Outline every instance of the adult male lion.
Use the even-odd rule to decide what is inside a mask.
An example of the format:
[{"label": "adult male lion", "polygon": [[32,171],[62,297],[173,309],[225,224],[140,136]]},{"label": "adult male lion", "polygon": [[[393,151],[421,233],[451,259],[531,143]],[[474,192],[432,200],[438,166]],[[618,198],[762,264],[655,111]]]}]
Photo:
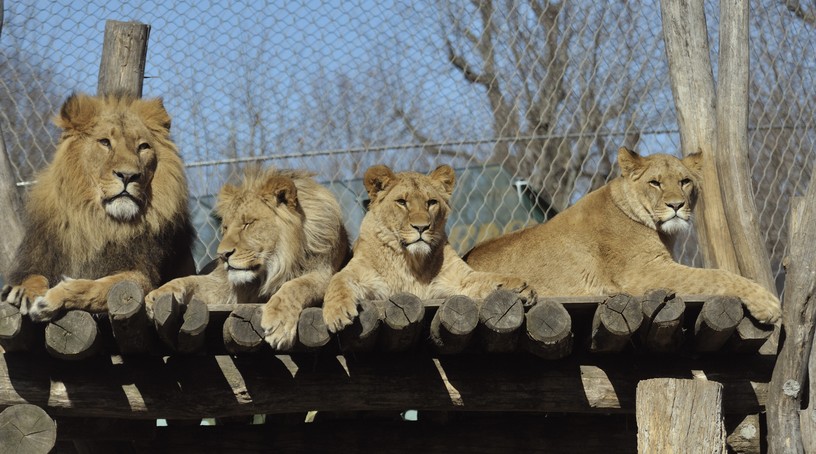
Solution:
[{"label": "adult male lion", "polygon": [[170,118],[159,99],[143,100],[124,95],[98,97],[76,94],[67,99],[54,121],[63,130],[52,163],[39,174],[26,206],[25,234],[2,293],[3,300],[17,305],[34,320],[50,320],[63,309],[81,309],[98,312],[107,310],[107,292],[116,283],[127,279],[139,283],[145,292],[176,276],[194,272],[190,245],[193,233],[187,208],[188,194],[183,165],[176,147],[169,137]]},{"label": "adult male lion", "polygon": [[368,169],[363,179],[370,198],[369,210],[364,217],[351,261],[331,279],[324,299],[323,312],[325,321],[330,331],[335,332],[350,324],[357,313],[356,302],[363,299],[382,299],[399,292],[410,292],[423,299],[444,297],[456,294],[461,294],[481,299],[497,288],[503,287],[522,294],[527,298],[534,298],[534,293],[524,280],[499,273],[473,271],[457,254],[447,241],[445,225],[450,208],[449,202],[455,179],[453,170],[447,165],[440,166],[429,175],[412,172],[393,173],[387,166],[378,165]]},{"label": "adult male lion", "polygon": [[688,227],[696,197],[701,164],[701,154],[693,154],[681,160],[669,155],[659,154],[643,157],[622,147],[617,155],[622,175],[589,194],[548,222],[490,240],[478,245],[466,255],[467,262],[475,269],[505,271],[523,276],[541,292],[556,295],[584,295],[623,292],[641,294],[653,288],[669,288],[683,294],[720,294],[740,297],[751,314],[761,322],[773,323],[780,317],[780,305],[777,298],[758,284],[725,270],[693,268],[676,263],[671,256],[672,236]]},{"label": "adult male lion", "polygon": [[349,258],[348,238],[342,220],[340,206],[330,191],[320,185],[307,172],[270,169],[249,168],[241,186],[225,185],[220,191],[215,210],[222,219],[223,238],[218,247],[220,265],[207,275],[191,276],[175,279],[147,295],[146,302],[149,308],[161,294],[172,293],[178,301],[186,302],[194,295],[209,303],[245,303],[264,302],[261,324],[266,341],[274,348],[284,350],[291,348],[295,344],[299,316],[303,308],[319,304],[331,277]]}]

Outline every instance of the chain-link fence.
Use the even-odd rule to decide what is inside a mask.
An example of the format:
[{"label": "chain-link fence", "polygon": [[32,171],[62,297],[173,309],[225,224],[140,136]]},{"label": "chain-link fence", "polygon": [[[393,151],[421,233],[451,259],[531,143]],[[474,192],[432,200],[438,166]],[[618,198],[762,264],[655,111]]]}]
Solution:
[{"label": "chain-link fence", "polygon": [[[478,240],[545,219],[614,177],[616,149],[625,144],[644,154],[659,152],[679,153],[679,136],[670,88],[658,1],[441,0],[432,2],[354,0],[326,2],[55,2],[35,1],[7,2],[0,52],[0,124],[21,186],[50,158],[57,133],[48,120],[71,91],[95,92],[105,19],[134,20],[151,24],[144,96],[161,96],[173,118],[173,135],[187,163],[198,236],[196,250],[199,267],[209,260],[217,242],[211,210],[216,190],[246,162],[258,160],[272,166],[309,168],[341,198],[351,236],[356,235],[365,195],[358,177],[372,164],[385,163],[397,170],[427,171],[444,162],[456,167],[459,180],[449,227],[452,243],[463,253]],[[751,2],[750,152],[757,208],[777,279],[786,250],[789,200],[805,190],[812,172],[816,109],[816,3],[795,0],[757,0]],[[707,5],[712,53],[717,51],[718,5]],[[683,256],[694,262],[693,245]]]}]

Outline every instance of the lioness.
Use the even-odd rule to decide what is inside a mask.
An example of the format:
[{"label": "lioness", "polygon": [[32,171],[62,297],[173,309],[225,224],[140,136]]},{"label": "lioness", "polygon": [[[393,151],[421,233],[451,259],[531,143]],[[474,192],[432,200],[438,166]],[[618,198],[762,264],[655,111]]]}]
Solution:
[{"label": "lioness", "polygon": [[215,210],[222,220],[222,239],[218,247],[220,265],[209,274],[183,277],[169,282],[146,296],[147,313],[152,313],[152,305],[159,296],[171,292],[179,302],[185,303],[194,295],[208,303],[264,303],[261,322],[266,341],[275,349],[289,350],[296,341],[298,320],[303,308],[319,304],[331,276],[348,260],[349,250],[348,239],[342,220],[340,206],[330,191],[319,184],[305,171],[248,168],[241,186],[224,185],[219,193]]},{"label": "lioness", "polygon": [[779,299],[755,282],[725,270],[693,268],[676,263],[671,256],[672,236],[688,227],[695,201],[702,161],[701,154],[693,154],[681,160],[669,155],[659,154],[643,157],[623,147],[617,155],[622,175],[589,194],[548,222],[490,240],[478,245],[466,255],[467,263],[477,270],[499,270],[523,276],[542,293],[554,295],[585,295],[618,293],[642,294],[653,288],[669,288],[681,294],[709,294],[732,295],[741,298],[750,313],[760,322],[774,323],[781,315]]},{"label": "lioness", "polygon": [[63,309],[82,309],[95,312],[107,311],[107,295],[110,288],[121,280],[137,281],[145,293],[172,278],[196,272],[190,249],[193,232],[188,213],[188,190],[181,158],[169,136],[170,118],[159,99],[143,100],[124,95],[98,97],[76,94],[67,99],[54,121],[63,130],[52,163],[37,175],[37,182],[31,189],[26,207],[25,234],[2,292],[2,299],[18,306],[34,320],[50,320]]},{"label": "lioness", "polygon": [[324,319],[330,331],[335,333],[350,324],[357,315],[357,301],[365,299],[383,299],[399,292],[410,292],[422,299],[439,298],[460,294],[480,299],[500,287],[520,293],[526,298],[532,299],[535,294],[523,279],[498,273],[474,271],[463,261],[448,243],[445,228],[455,177],[452,168],[446,165],[440,166],[429,175],[412,172],[395,173],[382,164],[367,169],[363,181],[370,198],[369,210],[362,221],[359,237],[353,248],[353,256],[348,265],[332,277],[325,295],[323,309]]}]

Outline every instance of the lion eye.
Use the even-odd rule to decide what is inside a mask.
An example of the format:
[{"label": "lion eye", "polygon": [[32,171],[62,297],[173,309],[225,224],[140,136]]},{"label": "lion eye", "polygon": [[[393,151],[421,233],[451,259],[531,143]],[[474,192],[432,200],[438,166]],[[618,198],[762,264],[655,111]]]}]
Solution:
[{"label": "lion eye", "polygon": [[144,142],[139,144],[137,149],[140,152],[151,149],[152,148],[150,144],[146,142]]},{"label": "lion eye", "polygon": [[247,221],[249,222],[245,222],[242,227],[242,230],[246,230],[254,221]]},{"label": "lion eye", "polygon": [[103,138],[98,140],[98,143],[104,147],[109,148],[111,148],[111,144],[110,140],[106,138]]},{"label": "lion eye", "polygon": [[429,207],[431,207],[438,204],[438,201],[434,199],[430,199],[432,200],[428,200],[427,205]]},{"label": "lion eye", "polygon": [[399,205],[404,207],[407,206],[407,201],[404,199],[397,199],[396,202]]},{"label": "lion eye", "polygon": [[661,183],[659,181],[655,180],[648,181],[650,185],[656,188],[660,188],[661,187]]},{"label": "lion eye", "polygon": [[691,183],[691,180],[689,178],[685,178],[681,180],[681,186],[685,186]]}]

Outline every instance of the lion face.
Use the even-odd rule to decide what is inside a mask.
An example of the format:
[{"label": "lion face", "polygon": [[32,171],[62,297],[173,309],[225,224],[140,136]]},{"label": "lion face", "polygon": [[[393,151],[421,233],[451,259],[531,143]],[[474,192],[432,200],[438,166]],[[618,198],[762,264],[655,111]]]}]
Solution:
[{"label": "lion face", "polygon": [[701,154],[691,155],[681,160],[668,155],[661,154],[644,157],[622,147],[619,151],[619,161],[622,175],[628,183],[628,189],[638,205],[646,214],[656,229],[671,236],[689,228],[692,212],[696,201],[701,162]]},{"label": "lion face", "polygon": [[422,257],[428,255],[439,246],[444,244],[446,239],[445,226],[449,209],[449,202],[455,178],[453,170],[445,165],[439,167],[429,175],[410,172],[395,174],[386,166],[378,165],[367,170],[364,182],[370,198],[369,215],[376,219],[381,230],[380,235],[393,249],[407,252],[410,256]]},{"label": "lion face", "polygon": [[296,187],[292,179],[271,172],[263,173],[256,169],[249,169],[242,187],[226,185],[220,191],[215,211],[222,219],[222,239],[217,250],[232,286],[272,280],[279,281],[283,275],[290,272],[287,264],[296,263],[298,245],[303,244],[303,239],[298,236],[303,229],[302,211],[299,206]]},{"label": "lion face", "polygon": [[65,102],[55,122],[64,129],[63,140],[69,142],[68,159],[82,170],[83,185],[88,192],[85,196],[95,201],[109,217],[117,221],[128,222],[143,216],[152,196],[150,188],[157,168],[157,150],[165,148],[164,144],[168,139],[170,119],[160,100],[142,100],[116,97],[98,98],[75,94]]}]

